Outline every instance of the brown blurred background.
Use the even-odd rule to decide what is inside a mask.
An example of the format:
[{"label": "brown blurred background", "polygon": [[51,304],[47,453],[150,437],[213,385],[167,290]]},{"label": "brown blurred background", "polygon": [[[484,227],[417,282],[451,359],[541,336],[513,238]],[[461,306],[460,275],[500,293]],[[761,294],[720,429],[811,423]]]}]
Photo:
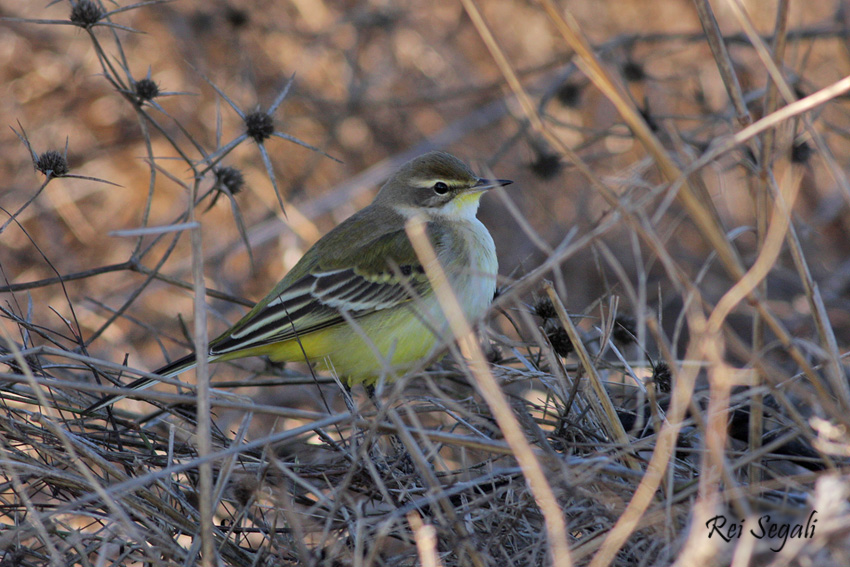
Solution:
[{"label": "brown blurred background", "polygon": [[[293,73],[295,85],[276,113],[276,129],[320,148],[343,163],[276,137],[266,142],[288,213],[284,218],[254,142],[245,142],[222,163],[243,170],[247,186],[236,198],[250,236],[255,262],[253,271],[226,197],[202,214],[207,286],[253,300],[260,298],[320,235],[369,201],[382,180],[403,157],[437,146],[459,155],[477,168],[517,182],[506,193],[541,241],[555,248],[573,228],[578,238],[594,230],[611,210],[582,177],[534,133],[460,2],[182,1],[130,10],[114,16],[114,22],[144,33],[117,30],[131,74],[138,81],[149,73],[162,91],[185,93],[155,100],[210,153],[216,148],[216,120],[220,109],[223,144],[244,132],[242,121],[202,78],[206,76],[246,112],[270,105]],[[27,233],[12,224],[0,236],[0,265],[8,283],[28,282],[127,261],[136,240],[108,233],[141,226],[150,176],[143,136],[135,111],[105,81],[89,40],[77,27],[0,21],[0,120],[18,130],[24,127],[36,151],[63,149],[67,138],[71,172],[106,179],[119,187],[78,179],[56,180],[17,218]],[[621,79],[658,133],[687,160],[699,155],[714,139],[739,129],[691,2],[678,0],[656,2],[576,0],[568,5],[614,74]],[[571,53],[541,8],[531,1],[479,1],[483,15],[548,125],[617,193],[638,200],[660,183],[653,166],[610,104],[571,63]],[[842,344],[848,340],[848,204],[796,121],[790,120],[777,129],[780,160],[796,160],[807,169],[794,218]],[[119,362],[129,352],[130,364],[149,369],[185,350],[176,315],[191,320],[192,299],[187,291],[154,281],[90,347],[92,354]],[[668,324],[679,309],[657,261],[622,226],[594,237],[561,265],[562,291],[569,311],[582,314],[597,300],[619,292],[618,279],[595,246],[606,244],[629,275],[646,270],[650,310],[672,309]],[[850,73],[846,2],[792,2],[785,73],[802,97]],[[124,271],[68,282],[67,291],[85,335],[99,329],[145,280],[141,274]],[[537,266],[549,254],[531,239],[498,195],[483,201],[480,216],[495,236],[505,285]],[[745,152],[733,151],[705,170],[703,175],[729,230],[754,224],[749,185],[753,174]],[[42,180],[14,131],[0,128],[0,207],[14,212],[32,196]],[[755,119],[760,115],[766,77],[764,68],[723,1],[714,6]],[[671,255],[696,276],[709,249],[675,205],[658,220]],[[769,291],[789,328],[805,338],[812,332],[798,282],[785,255],[772,274]],[[811,114],[839,164],[847,167],[849,124],[846,100],[837,100]],[[151,202],[150,225],[171,224],[186,207],[187,191],[159,174]],[[70,318],[69,304],[58,285],[31,289],[34,321],[56,330],[65,327],[51,310]],[[69,5],[0,0],[0,16],[67,20]],[[158,167],[185,181],[190,172],[158,132],[150,135]],[[188,236],[159,271],[189,282]],[[213,335],[238,318],[245,308],[211,299]],[[752,19],[765,33],[773,29],[776,2],[746,2]],[[711,269],[702,284],[708,297],[717,298],[730,285],[720,270]],[[195,159],[200,157],[172,120],[151,109],[177,143]],[[745,258],[753,258],[756,238],[746,229],[735,240]],[[94,29],[115,63],[119,62],[108,28]],[[159,244],[141,262],[152,269],[165,250]],[[152,329],[174,340],[152,341]],[[25,313],[26,294],[14,295]],[[651,200],[646,213],[652,215],[659,200]],[[621,310],[635,309],[622,299]]]}]

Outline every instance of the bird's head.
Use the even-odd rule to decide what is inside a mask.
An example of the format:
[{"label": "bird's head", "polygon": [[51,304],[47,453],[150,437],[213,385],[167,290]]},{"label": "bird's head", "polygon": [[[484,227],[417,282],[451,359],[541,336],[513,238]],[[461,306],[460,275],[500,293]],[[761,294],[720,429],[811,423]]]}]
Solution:
[{"label": "bird's head", "polygon": [[490,188],[512,184],[510,180],[480,178],[462,161],[448,153],[436,151],[420,156],[410,161],[400,168],[384,185],[375,199],[375,203],[393,208],[407,217],[415,213],[452,218],[469,218],[475,216],[481,195]]}]

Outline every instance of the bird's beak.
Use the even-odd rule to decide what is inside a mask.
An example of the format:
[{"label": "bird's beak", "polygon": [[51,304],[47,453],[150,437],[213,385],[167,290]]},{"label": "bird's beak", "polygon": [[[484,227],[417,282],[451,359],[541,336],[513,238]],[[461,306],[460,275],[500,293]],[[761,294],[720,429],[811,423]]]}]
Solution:
[{"label": "bird's beak", "polygon": [[488,190],[496,187],[509,185],[513,183],[513,180],[499,179],[487,179],[479,178],[476,183],[472,188],[481,191]]}]

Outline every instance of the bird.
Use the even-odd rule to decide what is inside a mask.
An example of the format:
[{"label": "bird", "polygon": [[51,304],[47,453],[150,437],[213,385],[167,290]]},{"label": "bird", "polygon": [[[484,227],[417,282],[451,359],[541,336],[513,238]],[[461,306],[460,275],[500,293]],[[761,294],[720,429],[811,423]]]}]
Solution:
[{"label": "bird", "polygon": [[[466,320],[475,321],[484,316],[496,292],[498,263],[493,237],[477,216],[480,199],[490,189],[511,184],[512,180],[479,178],[467,164],[447,152],[433,151],[410,160],[388,179],[368,206],[351,216],[318,240],[264,298],[231,327],[209,342],[208,362],[228,361],[253,356],[266,356],[277,362],[306,361],[337,374],[349,387],[359,384],[372,387],[383,376],[387,381],[406,372],[443,343],[449,326],[425,269],[404,228],[409,219],[420,218],[425,224],[425,232],[452,292],[457,296]],[[197,366],[197,353],[191,353],[156,370],[155,374],[169,378]],[[86,409],[86,414],[109,406],[128,394],[105,396]],[[143,377],[128,385],[133,392],[151,386],[158,380]]]}]

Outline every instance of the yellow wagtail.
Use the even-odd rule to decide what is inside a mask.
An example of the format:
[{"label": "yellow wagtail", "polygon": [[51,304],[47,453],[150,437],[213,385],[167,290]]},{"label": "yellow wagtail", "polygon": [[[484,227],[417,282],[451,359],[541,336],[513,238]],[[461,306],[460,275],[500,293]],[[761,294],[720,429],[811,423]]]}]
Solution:
[{"label": "yellow wagtail", "polygon": [[[495,293],[498,266],[493,238],[476,216],[481,196],[488,189],[513,183],[508,180],[478,178],[466,164],[446,152],[431,152],[410,161],[386,182],[371,204],[337,226],[312,246],[277,286],[237,323],[209,343],[209,362],[231,360],[251,356],[266,356],[275,361],[308,361],[335,372],[350,384],[374,384],[388,369],[401,374],[430,353],[448,330],[447,320],[405,230],[405,223],[418,214],[426,224],[426,233],[444,273],[468,320],[475,321],[484,314]],[[160,368],[155,373],[169,378],[197,365],[194,352]],[[103,408],[126,396],[107,396],[88,408],[88,412]],[[139,391],[157,381],[143,377],[128,386]]]}]

